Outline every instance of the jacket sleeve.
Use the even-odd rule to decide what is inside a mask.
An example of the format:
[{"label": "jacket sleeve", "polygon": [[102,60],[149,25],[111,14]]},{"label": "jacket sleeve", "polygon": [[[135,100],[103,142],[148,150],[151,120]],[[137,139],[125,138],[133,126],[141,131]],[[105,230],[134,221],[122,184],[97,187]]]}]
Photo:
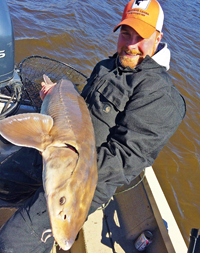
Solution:
[{"label": "jacket sleeve", "polygon": [[108,138],[108,141],[97,148],[98,162],[98,183],[91,207],[91,212],[93,211],[102,204],[107,202],[115,192],[117,187],[125,184],[129,184],[136,176],[138,176],[145,167],[151,166],[161,150],[176,130],[181,122],[185,114],[185,103],[182,97],[174,87],[162,88],[152,92],[148,90],[141,91],[130,99],[115,126],[112,130]]}]

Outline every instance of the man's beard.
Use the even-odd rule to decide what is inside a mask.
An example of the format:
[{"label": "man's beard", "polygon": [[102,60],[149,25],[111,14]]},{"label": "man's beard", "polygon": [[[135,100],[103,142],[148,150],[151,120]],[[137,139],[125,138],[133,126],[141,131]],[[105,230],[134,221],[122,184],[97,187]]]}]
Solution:
[{"label": "man's beard", "polygon": [[[127,67],[131,67],[129,68],[133,69],[143,60],[142,53],[138,50],[130,50],[126,47],[122,47],[120,54],[119,52],[119,57],[121,65],[126,68]],[[127,52],[125,53],[131,56],[132,55],[137,56],[136,58],[132,58],[122,54],[124,53],[122,52]]]}]

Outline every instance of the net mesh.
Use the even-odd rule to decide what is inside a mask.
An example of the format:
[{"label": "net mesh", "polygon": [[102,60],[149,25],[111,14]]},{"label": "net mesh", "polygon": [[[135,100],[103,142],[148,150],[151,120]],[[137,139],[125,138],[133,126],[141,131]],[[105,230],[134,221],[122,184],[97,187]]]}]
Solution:
[{"label": "net mesh", "polygon": [[63,62],[58,61],[47,57],[37,56],[31,56],[26,58],[18,65],[20,77],[23,84],[22,103],[25,104],[31,105],[35,107],[38,112],[40,109],[42,102],[40,98],[39,93],[41,89],[41,83],[43,80],[43,74],[47,75],[52,81],[52,82],[56,82],[63,78],[72,81],[76,86],[80,93],[86,83],[87,76],[77,70],[71,66]]}]

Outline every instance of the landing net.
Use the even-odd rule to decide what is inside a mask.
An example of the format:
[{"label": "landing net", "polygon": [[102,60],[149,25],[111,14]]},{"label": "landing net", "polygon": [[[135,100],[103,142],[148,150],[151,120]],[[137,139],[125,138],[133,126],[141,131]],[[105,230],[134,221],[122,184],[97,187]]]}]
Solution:
[{"label": "landing net", "polygon": [[23,88],[22,99],[21,103],[33,106],[39,113],[42,102],[40,98],[39,93],[41,89],[41,83],[43,80],[43,74],[47,75],[53,82],[58,82],[61,78],[66,79],[72,81],[77,87],[80,92],[86,83],[87,76],[80,72],[78,70],[67,64],[51,58],[39,56],[35,56],[30,56],[21,61],[18,66],[19,71],[19,75],[23,84]]}]

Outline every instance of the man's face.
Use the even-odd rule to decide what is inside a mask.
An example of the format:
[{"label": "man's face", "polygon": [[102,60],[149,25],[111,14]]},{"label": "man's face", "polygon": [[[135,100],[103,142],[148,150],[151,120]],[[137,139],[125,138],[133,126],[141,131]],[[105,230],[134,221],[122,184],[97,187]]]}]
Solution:
[{"label": "man's face", "polygon": [[155,32],[147,39],[144,39],[132,28],[124,24],[121,28],[118,40],[117,49],[120,59],[120,61],[123,67],[129,67],[133,69],[134,68],[139,64],[142,62],[146,55],[152,56],[155,52],[160,41],[162,37],[162,33],[158,34],[159,33]]}]

